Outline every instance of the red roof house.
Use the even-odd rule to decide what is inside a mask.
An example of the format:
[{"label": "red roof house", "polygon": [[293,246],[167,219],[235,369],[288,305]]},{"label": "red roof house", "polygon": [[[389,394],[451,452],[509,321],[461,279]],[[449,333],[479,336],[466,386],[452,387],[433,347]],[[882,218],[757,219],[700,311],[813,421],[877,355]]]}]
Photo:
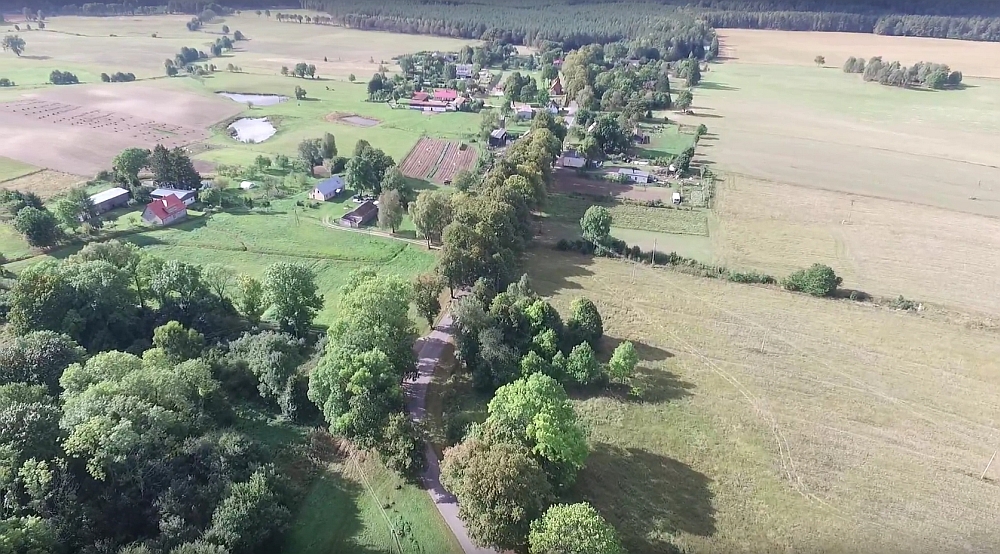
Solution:
[{"label": "red roof house", "polygon": [[564,94],[563,87],[559,76],[557,75],[550,86],[549,90],[549,94],[553,96],[560,96]]},{"label": "red roof house", "polygon": [[154,225],[162,226],[186,219],[187,215],[187,205],[175,195],[169,195],[148,204],[142,215],[143,220]]},{"label": "red roof house", "polygon": [[412,100],[417,101],[427,101],[430,97],[429,93],[425,92],[414,92],[412,96]]},{"label": "red roof house", "polygon": [[456,90],[448,89],[439,89],[435,90],[433,95],[435,100],[448,102],[456,100],[458,93]]}]

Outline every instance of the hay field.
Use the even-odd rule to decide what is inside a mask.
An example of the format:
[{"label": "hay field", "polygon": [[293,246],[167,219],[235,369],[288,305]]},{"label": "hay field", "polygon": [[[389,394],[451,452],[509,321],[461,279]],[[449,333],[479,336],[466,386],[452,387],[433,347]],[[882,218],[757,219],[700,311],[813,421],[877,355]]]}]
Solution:
[{"label": "hay field", "polygon": [[996,467],[983,482],[978,478],[997,445],[1000,344],[994,334],[907,313],[893,312],[851,302],[816,299],[775,289],[733,284],[640,266],[633,277],[631,264],[544,250],[532,254],[528,266],[534,287],[564,311],[573,299],[586,294],[601,309],[609,349],[619,340],[636,341],[641,360],[637,382],[644,388],[643,401],[629,401],[610,393],[576,400],[576,407],[588,425],[592,452],[573,495],[590,501],[622,534],[630,553],[664,553],[670,534],[690,552],[991,552],[999,548]]}]

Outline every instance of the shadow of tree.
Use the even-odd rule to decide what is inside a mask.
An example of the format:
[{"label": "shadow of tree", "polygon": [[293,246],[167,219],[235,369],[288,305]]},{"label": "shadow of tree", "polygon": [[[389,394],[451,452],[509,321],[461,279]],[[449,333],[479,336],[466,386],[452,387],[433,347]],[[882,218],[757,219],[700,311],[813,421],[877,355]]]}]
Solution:
[{"label": "shadow of tree", "polygon": [[286,534],[280,552],[348,552],[360,554],[375,554],[379,551],[357,543],[355,537],[361,536],[366,532],[365,523],[361,516],[360,500],[367,492],[359,483],[346,479],[337,472],[328,468],[314,481],[310,490],[300,505],[293,526]]},{"label": "shadow of tree", "polygon": [[661,553],[674,551],[671,536],[679,531],[700,536],[710,536],[716,533],[715,510],[712,504],[713,494],[709,487],[711,479],[680,461],[638,448],[623,448],[599,442],[594,447],[571,493],[576,499],[588,501],[617,529],[627,550],[633,553]]},{"label": "shadow of tree", "polygon": [[739,88],[719,83],[708,81],[701,81],[696,88],[708,90],[731,91],[739,91]]},{"label": "shadow of tree", "polygon": [[529,274],[532,286],[536,293],[546,298],[564,290],[581,289],[580,285],[570,280],[574,277],[582,277],[592,275],[592,271],[584,267],[593,263],[593,257],[577,253],[556,251],[549,246],[537,245],[526,254],[525,271],[530,270]]},{"label": "shadow of tree", "polygon": [[662,349],[636,340],[619,338],[605,335],[600,339],[598,351],[602,356],[602,361],[607,361],[611,354],[618,345],[627,340],[631,342],[635,348],[641,362],[651,362],[662,361],[674,357],[672,353]]}]

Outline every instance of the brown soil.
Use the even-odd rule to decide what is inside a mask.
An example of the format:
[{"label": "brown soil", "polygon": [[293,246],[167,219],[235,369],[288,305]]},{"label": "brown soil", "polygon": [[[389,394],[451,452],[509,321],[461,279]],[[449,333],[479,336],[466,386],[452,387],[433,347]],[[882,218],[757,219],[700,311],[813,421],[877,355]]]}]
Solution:
[{"label": "brown soil", "polygon": [[0,182],[0,188],[8,190],[17,190],[36,193],[44,200],[62,194],[80,184],[83,180],[80,176],[49,170],[42,170],[20,177]]}]

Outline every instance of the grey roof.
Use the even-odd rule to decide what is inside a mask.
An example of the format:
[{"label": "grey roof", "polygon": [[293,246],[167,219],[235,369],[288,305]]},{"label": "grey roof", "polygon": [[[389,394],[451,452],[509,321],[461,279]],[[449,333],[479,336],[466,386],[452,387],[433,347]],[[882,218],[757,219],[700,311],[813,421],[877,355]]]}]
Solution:
[{"label": "grey roof", "polygon": [[563,153],[563,157],[572,158],[581,158],[585,157],[575,150],[569,149],[571,150],[567,150]]},{"label": "grey roof", "polygon": [[120,187],[115,187],[93,195],[89,197],[91,202],[94,204],[98,204],[120,197],[120,196],[129,194],[127,190]]},{"label": "grey roof", "polygon": [[166,188],[157,188],[150,192],[150,197],[165,197],[172,194],[183,200],[187,196],[192,196],[196,194],[197,191]]},{"label": "grey roof", "polygon": [[619,174],[633,175],[641,177],[649,177],[649,173],[632,168],[620,168],[618,172]]},{"label": "grey roof", "polygon": [[499,139],[505,137],[507,132],[505,128],[500,128],[502,129],[497,129],[491,132],[490,135],[493,138]]},{"label": "grey roof", "polygon": [[344,183],[341,176],[333,176],[323,180],[316,184],[315,190],[319,190],[322,194],[327,195],[331,194],[339,190],[344,190]]}]

